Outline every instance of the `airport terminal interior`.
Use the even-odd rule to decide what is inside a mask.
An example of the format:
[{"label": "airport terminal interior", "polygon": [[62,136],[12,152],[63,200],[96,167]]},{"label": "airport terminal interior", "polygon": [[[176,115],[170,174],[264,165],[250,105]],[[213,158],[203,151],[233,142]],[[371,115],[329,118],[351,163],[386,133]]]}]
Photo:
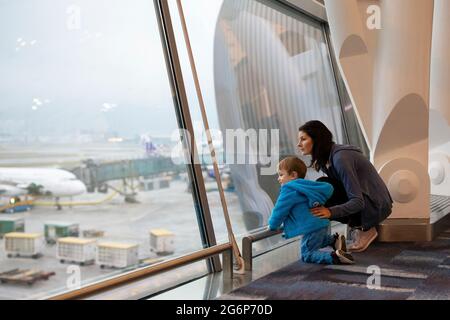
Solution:
[{"label": "airport terminal interior", "polygon": [[[264,300],[268,299],[305,300],[450,300],[450,42],[450,0],[135,0],[131,1],[85,0],[0,1],[0,120],[0,300]],[[302,236],[288,237],[281,231],[269,230],[268,223],[280,191],[277,167],[279,160],[292,155],[311,165],[311,156],[298,151],[299,127],[310,120],[319,120],[332,132],[334,142],[358,148],[385,184],[393,202],[392,213],[376,227],[377,238],[365,251],[352,253],[355,264],[318,264],[302,262],[300,247]],[[332,220],[327,231],[352,238],[352,230],[345,224]],[[304,180],[315,180],[327,174],[309,166]]]}]

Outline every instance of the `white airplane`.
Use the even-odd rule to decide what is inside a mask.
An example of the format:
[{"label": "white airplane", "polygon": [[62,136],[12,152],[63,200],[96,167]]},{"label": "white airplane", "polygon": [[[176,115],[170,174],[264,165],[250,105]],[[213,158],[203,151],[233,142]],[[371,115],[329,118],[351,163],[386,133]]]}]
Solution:
[{"label": "white airplane", "polygon": [[74,174],[62,169],[32,168],[0,168],[0,197],[9,197],[15,201],[20,200],[20,196],[27,195],[37,195],[43,197],[48,197],[55,198],[57,207],[60,208],[58,202],[60,197],[69,197],[81,194],[86,192],[86,187],[83,182],[78,179]]}]

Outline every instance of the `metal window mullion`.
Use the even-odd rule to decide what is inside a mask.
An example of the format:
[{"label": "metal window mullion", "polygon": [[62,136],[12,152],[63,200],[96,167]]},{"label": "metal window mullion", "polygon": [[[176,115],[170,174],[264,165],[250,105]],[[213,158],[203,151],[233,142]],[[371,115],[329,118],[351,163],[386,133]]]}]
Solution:
[{"label": "metal window mullion", "polygon": [[312,0],[265,0],[270,1],[285,5],[298,12],[306,16],[313,18],[319,22],[327,22],[328,20],[326,13],[325,7],[317,3]]},{"label": "metal window mullion", "polygon": [[[174,33],[171,20],[169,6],[167,0],[154,0],[157,17],[166,64],[176,110],[177,118],[180,128],[185,129],[190,133],[191,137],[190,147],[191,151],[190,157],[191,163],[187,165],[188,169],[188,173],[192,184],[192,193],[195,204],[199,204],[196,208],[197,217],[198,221],[203,245],[209,247],[216,244],[216,240],[210,211],[204,182],[201,168],[196,149],[194,133],[185,86]],[[222,270],[218,255],[208,259],[208,267],[210,272],[214,272]]]},{"label": "metal window mullion", "polygon": [[339,100],[340,107],[341,111],[341,118],[343,122],[344,126],[345,134],[347,141],[347,143],[351,143],[350,138],[348,131],[348,127],[347,122],[345,115],[345,107],[343,102],[343,98],[340,91],[338,81],[338,68],[337,63],[333,55],[333,46],[330,40],[328,30],[326,24],[323,24],[322,28],[322,32],[328,49],[328,56],[331,69],[334,80],[336,90]]}]

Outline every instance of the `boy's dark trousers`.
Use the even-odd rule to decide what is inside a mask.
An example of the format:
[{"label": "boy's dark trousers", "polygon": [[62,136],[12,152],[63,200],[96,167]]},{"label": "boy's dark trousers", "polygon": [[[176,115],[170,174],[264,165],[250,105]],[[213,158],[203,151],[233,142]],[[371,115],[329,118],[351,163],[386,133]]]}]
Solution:
[{"label": "boy's dark trousers", "polygon": [[330,252],[320,251],[320,249],[328,246],[332,246],[335,241],[335,237],[329,234],[329,227],[325,227],[318,230],[314,231],[310,233],[304,234],[301,243],[301,260],[308,263],[329,264],[333,264],[333,260]]}]

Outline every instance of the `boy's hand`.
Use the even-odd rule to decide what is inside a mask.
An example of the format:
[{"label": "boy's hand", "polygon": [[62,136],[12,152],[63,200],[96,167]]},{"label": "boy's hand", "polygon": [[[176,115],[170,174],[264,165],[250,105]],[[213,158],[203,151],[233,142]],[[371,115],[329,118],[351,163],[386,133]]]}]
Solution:
[{"label": "boy's hand", "polygon": [[312,214],[313,214],[317,217],[323,219],[328,219],[331,217],[331,213],[329,209],[325,207],[321,206],[319,207],[311,208],[310,210]]}]

